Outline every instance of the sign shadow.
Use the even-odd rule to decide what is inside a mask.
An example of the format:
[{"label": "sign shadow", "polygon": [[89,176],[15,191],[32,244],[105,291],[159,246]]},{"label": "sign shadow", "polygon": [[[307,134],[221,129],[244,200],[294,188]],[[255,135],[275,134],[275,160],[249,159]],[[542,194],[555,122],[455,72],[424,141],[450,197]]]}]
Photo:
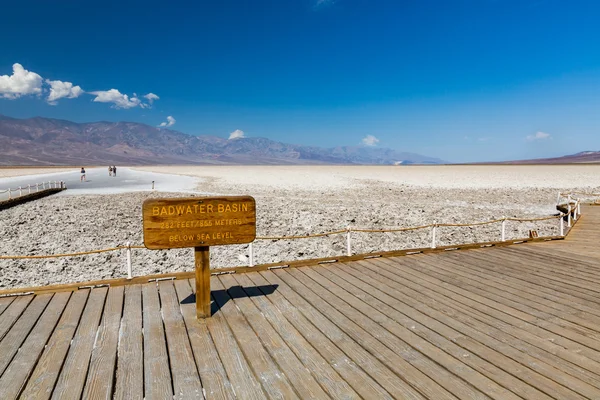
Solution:
[{"label": "sign shadow", "polygon": [[[272,285],[265,285],[245,287],[239,285],[233,286],[226,290],[215,290],[211,291],[211,315],[215,315],[227,302],[233,299],[248,297],[269,296],[277,290],[278,286],[276,283]],[[194,292],[180,302],[180,304],[188,304],[196,302],[196,296]]]}]

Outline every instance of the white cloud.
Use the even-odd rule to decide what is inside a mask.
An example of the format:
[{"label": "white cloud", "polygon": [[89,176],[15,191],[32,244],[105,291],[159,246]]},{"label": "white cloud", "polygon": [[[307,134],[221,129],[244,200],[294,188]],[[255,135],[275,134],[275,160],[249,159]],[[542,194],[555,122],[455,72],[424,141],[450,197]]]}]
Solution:
[{"label": "white cloud", "polygon": [[316,0],[314,3],[314,4],[313,8],[316,9],[333,5],[336,1],[337,0]]},{"label": "white cloud", "polygon": [[160,98],[159,96],[153,93],[149,93],[143,96],[143,97],[147,99],[150,105],[152,105],[155,100],[159,100]]},{"label": "white cloud", "polygon": [[16,62],[13,66],[13,75],[0,75],[0,98],[12,99],[16,99],[22,96],[33,94],[39,95],[42,91],[42,85],[43,81],[42,77],[38,74],[24,69],[22,65]]},{"label": "white cloud", "polygon": [[175,118],[171,117],[173,116],[168,116],[167,118],[167,122],[163,122],[158,126],[161,127],[168,127],[173,126],[176,122]]},{"label": "white cloud", "polygon": [[362,139],[362,143],[367,146],[376,146],[377,144],[380,140],[374,136],[372,135],[368,135]]},{"label": "white cloud", "polygon": [[551,135],[547,133],[539,131],[534,135],[528,135],[526,138],[527,141],[533,141],[542,140],[546,140],[551,138]]},{"label": "white cloud", "polygon": [[245,134],[244,131],[237,129],[235,131],[231,132],[229,136],[229,140],[241,138],[245,138]]},{"label": "white cloud", "polygon": [[83,94],[84,92],[80,86],[73,86],[73,83],[69,82],[65,82],[57,80],[55,81],[46,80],[46,82],[50,87],[50,93],[47,99],[48,103],[55,105],[57,100],[64,98],[76,98]]},{"label": "white cloud", "polygon": [[96,96],[93,101],[95,102],[108,103],[113,103],[115,108],[120,108],[127,109],[137,107],[145,108],[147,105],[141,102],[141,101],[134,93],[134,96],[130,98],[127,94],[122,94],[116,89],[111,89],[107,91],[101,91],[89,92]]}]

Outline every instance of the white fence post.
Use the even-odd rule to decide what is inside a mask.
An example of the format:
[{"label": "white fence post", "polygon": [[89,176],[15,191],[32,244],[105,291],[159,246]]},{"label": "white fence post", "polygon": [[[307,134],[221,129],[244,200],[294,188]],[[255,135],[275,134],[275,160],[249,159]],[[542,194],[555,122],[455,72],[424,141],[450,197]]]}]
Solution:
[{"label": "white fence post", "polygon": [[556,204],[558,205],[560,204],[561,192],[559,191],[557,195],[557,200]]},{"label": "white fence post", "polygon": [[253,242],[249,243],[249,266],[252,267],[254,266],[254,257],[253,246]]},{"label": "white fence post", "polygon": [[433,226],[432,224],[431,237],[431,248],[434,249],[436,248],[436,234],[437,224],[434,222]]},{"label": "white fence post", "polygon": [[128,279],[132,279],[132,273],[131,254],[131,246],[130,242],[125,243],[127,247],[126,251],[127,263],[127,269]]},{"label": "white fence post", "polygon": [[8,188],[8,198],[10,201],[11,197],[11,188]]},{"label": "white fence post", "polygon": [[22,188],[20,185],[18,188],[19,192],[19,196],[22,196]]},{"label": "white fence post", "polygon": [[31,186],[32,185],[28,184],[28,191],[29,195],[31,192]]},{"label": "white fence post", "polygon": [[559,222],[560,236],[564,236],[564,214],[561,213],[561,215],[559,219]]},{"label": "white fence post", "polygon": [[572,214],[571,205],[569,202],[568,207],[567,227],[569,227],[570,229],[572,222],[571,223]]},{"label": "white fence post", "polygon": [[501,241],[504,242],[505,240],[506,221],[506,217],[503,217],[501,229]]},{"label": "white fence post", "polygon": [[347,256],[351,256],[352,255],[351,244],[351,227],[349,226],[347,226],[346,242]]},{"label": "white fence post", "polygon": [[578,201],[577,206],[577,214],[580,216],[581,215],[580,202],[581,201]]}]

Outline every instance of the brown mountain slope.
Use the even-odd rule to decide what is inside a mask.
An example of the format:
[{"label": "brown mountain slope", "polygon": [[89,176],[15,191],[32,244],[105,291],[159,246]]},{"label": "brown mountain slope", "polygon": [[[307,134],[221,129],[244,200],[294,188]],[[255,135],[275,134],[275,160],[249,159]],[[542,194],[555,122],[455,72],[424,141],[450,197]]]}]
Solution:
[{"label": "brown mountain slope", "polygon": [[444,161],[429,157],[382,148],[356,147],[347,146],[328,149],[282,143],[263,138],[242,138],[229,140],[213,136],[194,136],[167,129],[161,129],[138,123],[126,122],[112,122],[76,123],[69,121],[44,118],[16,119],[0,115],[0,165],[39,165],[110,164],[302,164],[392,164],[396,162],[437,164]]}]

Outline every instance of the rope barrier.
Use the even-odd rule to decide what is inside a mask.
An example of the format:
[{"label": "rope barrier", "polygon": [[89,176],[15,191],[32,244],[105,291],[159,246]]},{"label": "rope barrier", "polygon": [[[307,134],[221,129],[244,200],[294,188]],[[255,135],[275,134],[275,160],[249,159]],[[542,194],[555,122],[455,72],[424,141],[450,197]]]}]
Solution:
[{"label": "rope barrier", "polygon": [[[455,227],[478,226],[492,224],[506,221],[529,222],[557,219],[563,218],[567,214],[561,213],[559,215],[553,216],[534,218],[508,218],[496,219],[488,221],[461,224],[443,223],[430,224],[421,226],[389,229],[367,229],[353,228],[309,235],[283,236],[257,236],[256,240],[289,240],[322,237],[352,232],[373,233],[402,232],[428,228],[443,227]],[[146,247],[142,245],[131,245],[129,246],[118,246],[105,249],[93,250],[71,253],[45,255],[15,256],[0,255],[0,259],[42,259],[49,258],[70,257],[116,251],[126,249],[145,249]]]},{"label": "rope barrier", "polygon": [[427,228],[434,226],[435,225],[431,224],[429,225],[425,225],[413,227],[400,228],[390,229],[357,229],[351,228],[346,231],[353,232],[376,233],[379,232],[383,233],[388,232],[399,232],[417,230]]},{"label": "rope barrier", "polygon": [[302,239],[320,237],[339,234],[348,232],[346,231],[348,230],[338,230],[340,231],[335,231],[323,233],[309,235],[295,236],[272,236],[256,237],[256,239],[261,240],[271,240]]}]

